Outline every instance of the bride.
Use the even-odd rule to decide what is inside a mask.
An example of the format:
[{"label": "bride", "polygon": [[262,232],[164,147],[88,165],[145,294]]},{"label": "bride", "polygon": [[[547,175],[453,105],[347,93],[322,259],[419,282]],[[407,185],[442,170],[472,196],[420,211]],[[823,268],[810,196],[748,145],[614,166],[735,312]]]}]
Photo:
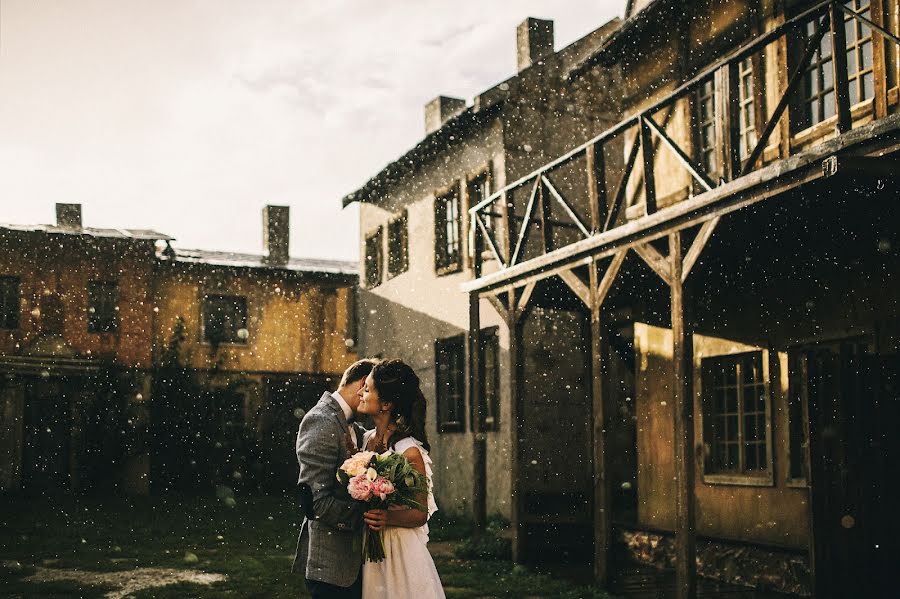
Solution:
[{"label": "bride", "polygon": [[428,514],[418,510],[399,507],[386,510],[372,509],[364,515],[366,525],[373,531],[382,531],[386,558],[381,562],[364,562],[363,567],[363,599],[413,598],[418,599],[445,598],[437,571],[426,546],[428,539],[427,519],[437,510],[432,491],[432,469],[425,429],[426,401],[420,387],[419,380],[412,368],[400,360],[388,360],[376,364],[360,391],[359,413],[370,415],[376,427],[363,436],[363,449],[378,452],[389,450],[403,454],[417,470],[429,478],[428,495],[417,498],[419,504],[428,506]]}]

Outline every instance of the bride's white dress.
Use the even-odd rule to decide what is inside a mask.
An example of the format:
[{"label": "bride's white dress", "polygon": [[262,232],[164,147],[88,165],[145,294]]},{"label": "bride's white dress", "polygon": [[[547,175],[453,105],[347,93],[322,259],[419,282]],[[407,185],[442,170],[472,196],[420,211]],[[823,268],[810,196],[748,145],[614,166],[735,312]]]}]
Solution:
[{"label": "bride's white dress", "polygon": [[[383,530],[383,535],[386,559],[381,562],[364,562],[362,576],[362,599],[428,599],[445,597],[441,582],[432,558],[427,548],[428,536],[428,524],[416,528],[388,527]],[[393,451],[402,454],[413,446],[421,452],[429,482],[428,505],[428,517],[438,510],[433,496],[432,471],[432,462],[427,451],[418,440],[408,437],[397,442]],[[364,435],[364,448],[375,431],[371,430]]]}]

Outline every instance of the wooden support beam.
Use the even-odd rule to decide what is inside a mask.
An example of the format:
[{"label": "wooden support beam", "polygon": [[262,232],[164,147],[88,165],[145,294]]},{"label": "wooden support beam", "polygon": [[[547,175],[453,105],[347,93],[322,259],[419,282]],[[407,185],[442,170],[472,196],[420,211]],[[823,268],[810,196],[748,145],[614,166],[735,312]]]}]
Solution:
[{"label": "wooden support beam", "polygon": [[584,304],[587,309],[591,309],[591,288],[587,285],[571,270],[567,270],[559,273],[559,277]]},{"label": "wooden support beam", "polygon": [[591,234],[574,210],[565,200],[556,189],[551,182],[546,176],[542,175],[541,180],[546,188],[554,198],[563,208],[577,227],[582,233],[584,237],[588,237]]},{"label": "wooden support beam", "polygon": [[[591,364],[592,386],[592,422],[594,525],[594,576],[596,583],[602,587],[608,586],[612,573],[612,498],[606,458],[607,452],[606,413],[604,399],[604,386],[606,373],[605,362],[608,358],[608,340],[603,331],[602,322],[602,305],[604,297],[600,292],[601,284],[598,280],[598,265],[596,261],[591,261],[589,286],[590,294],[588,305],[591,313]],[[604,277],[604,281],[611,276],[615,277],[617,255]]]},{"label": "wooden support beam", "polygon": [[686,281],[689,274],[715,229],[721,217],[715,217],[702,224],[685,257],[682,268],[681,279],[682,282]]},{"label": "wooden support beam", "polygon": [[586,146],[586,167],[588,195],[591,213],[591,233],[599,232],[608,215],[609,207],[607,202],[604,145],[600,143],[594,143]]},{"label": "wooden support beam", "polygon": [[884,38],[893,42],[898,45],[900,45],[900,37],[893,34],[880,25],[856,12],[851,7],[846,6],[842,3],[838,3],[838,8],[850,15],[854,18],[861,21],[884,37]]},{"label": "wooden support beam", "polygon": [[669,235],[669,253],[673,272],[671,288],[671,320],[673,340],[673,410],[675,450],[675,479],[676,534],[675,545],[676,567],[676,596],[680,599],[694,599],[696,595],[696,549],[694,439],[693,414],[693,339],[689,321],[685,317],[685,305],[690,302],[690,298],[686,298],[682,278],[682,252],[680,231]]},{"label": "wooden support beam", "polygon": [[648,243],[636,245],[632,248],[650,268],[660,276],[666,284],[672,285],[672,267],[671,260],[663,256],[652,246]]},{"label": "wooden support beam", "polygon": [[493,294],[485,294],[484,298],[485,297],[498,313],[504,320],[508,317],[509,310],[507,306],[497,295]]},{"label": "wooden support beam", "polygon": [[526,285],[521,295],[518,299],[515,312],[516,312],[519,318],[524,311],[525,311],[536,286],[536,281],[532,281]]},{"label": "wooden support beam", "polygon": [[652,214],[657,211],[655,177],[654,154],[654,149],[651,137],[651,131],[646,119],[642,117],[640,120],[639,133],[641,141],[642,156],[646,214]]},{"label": "wooden support beam", "polygon": [[846,38],[844,16],[836,2],[830,6],[830,23],[835,102],[837,119],[835,127],[837,133],[841,134],[853,128],[849,95],[848,70],[846,51]]},{"label": "wooden support beam", "polygon": [[535,202],[540,182],[539,178],[536,178],[530,195],[525,214],[515,245],[515,249],[509,261],[509,265],[513,265],[517,263],[520,252],[527,238],[536,203]]},{"label": "wooden support beam", "polygon": [[538,189],[537,220],[540,228],[541,236],[541,248],[544,255],[553,250],[553,244],[550,206],[543,182],[543,176],[537,178],[536,183]]},{"label": "wooden support beam", "polygon": [[596,293],[598,302],[602,305],[611,289],[613,284],[624,261],[627,256],[627,250],[622,250],[616,254],[605,272],[604,276],[600,282]]},{"label": "wooden support beam", "polygon": [[627,185],[635,165],[640,148],[641,135],[637,134],[636,135],[624,168],[616,186],[616,190],[612,207],[607,216],[603,227],[603,231],[607,231],[616,219],[624,201],[627,190]]},{"label": "wooden support beam", "polygon": [[[520,563],[525,559],[524,544],[524,537],[525,493],[521,490],[522,483],[520,474],[522,470],[520,466],[521,457],[520,444],[520,420],[518,416],[521,411],[521,383],[522,379],[521,354],[521,331],[519,310],[510,310],[507,324],[510,342],[509,355],[510,423],[509,427],[510,435],[509,443],[510,451],[511,506],[512,554],[513,562]],[[515,295],[511,293],[511,302]]]},{"label": "wooden support beam", "polygon": [[486,495],[487,491],[486,470],[486,438],[483,431],[483,399],[481,395],[482,364],[480,358],[481,337],[480,330],[480,302],[477,292],[469,293],[469,329],[467,337],[467,380],[466,391],[471,419],[471,429],[473,433],[473,458],[472,465],[473,487],[472,496],[474,529],[477,535],[483,534],[486,529]]},{"label": "wooden support beam", "polygon": [[652,118],[648,116],[645,121],[650,128],[676,156],[688,172],[699,182],[705,187],[707,191],[712,190],[715,184],[687,155],[663,130]]},{"label": "wooden support beam", "polygon": [[740,174],[740,150],[741,142],[738,122],[740,118],[738,80],[738,62],[731,62],[716,72],[715,82],[716,118],[716,137],[719,142],[718,162],[721,166],[723,178],[728,182]]},{"label": "wooden support beam", "polygon": [[[482,216],[478,213],[473,213],[473,216],[483,236],[487,241],[492,253],[495,257],[502,268],[506,268],[506,264],[501,255],[495,243],[493,236],[483,223]],[[476,262],[481,262],[481,258],[480,254],[475,253]]]}]

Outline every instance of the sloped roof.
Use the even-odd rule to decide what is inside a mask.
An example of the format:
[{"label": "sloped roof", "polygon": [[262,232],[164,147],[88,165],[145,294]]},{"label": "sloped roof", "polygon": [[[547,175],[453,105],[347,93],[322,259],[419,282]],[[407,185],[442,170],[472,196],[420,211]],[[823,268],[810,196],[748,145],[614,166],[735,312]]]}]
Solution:
[{"label": "sloped roof", "polygon": [[358,262],[310,258],[290,258],[286,264],[270,264],[264,255],[231,252],[173,248],[175,262],[216,266],[258,269],[283,270],[328,275],[341,275],[354,276],[358,275]]},{"label": "sloped roof", "polygon": [[81,228],[61,227],[53,225],[24,225],[0,223],[0,231],[5,230],[18,232],[56,234],[66,235],[85,236],[100,238],[143,240],[162,240],[169,241],[175,238],[156,231],[145,229],[114,229],[85,227]]}]

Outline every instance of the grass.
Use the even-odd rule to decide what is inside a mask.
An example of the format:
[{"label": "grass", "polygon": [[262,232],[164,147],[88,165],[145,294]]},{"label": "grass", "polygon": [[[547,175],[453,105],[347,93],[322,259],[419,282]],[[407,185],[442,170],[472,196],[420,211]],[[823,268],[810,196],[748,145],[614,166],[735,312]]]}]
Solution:
[{"label": "grass", "polygon": [[[302,578],[289,573],[300,520],[290,498],[272,497],[238,498],[232,507],[213,498],[154,497],[134,499],[70,497],[53,500],[6,496],[0,498],[0,587],[6,597],[101,597],[113,587],[83,585],[73,582],[30,582],[23,579],[40,568],[76,569],[91,572],[129,571],[139,567],[156,567],[224,574],[228,580],[207,585],[182,583],[144,590],[133,595],[140,598],[197,597],[307,597]],[[455,558],[452,546],[471,535],[471,525],[464,520],[442,515],[432,523],[433,541],[445,549],[437,552],[435,560],[449,598],[490,597],[607,597],[602,593],[517,566],[505,560]]]}]

